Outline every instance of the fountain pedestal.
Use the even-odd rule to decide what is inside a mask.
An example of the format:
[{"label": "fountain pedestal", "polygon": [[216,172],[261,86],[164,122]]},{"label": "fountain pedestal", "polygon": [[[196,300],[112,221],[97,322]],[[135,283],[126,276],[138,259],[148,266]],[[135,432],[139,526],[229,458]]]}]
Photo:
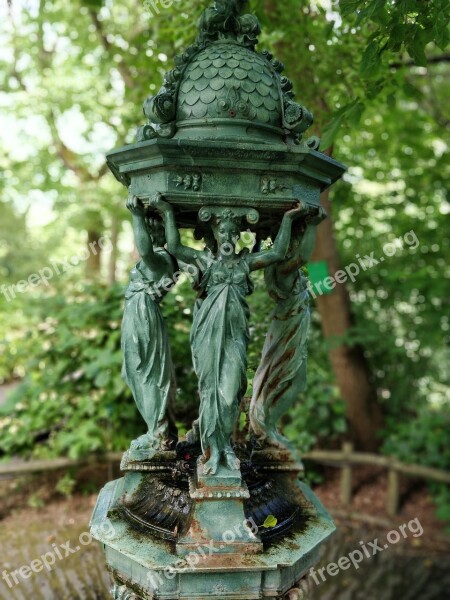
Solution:
[{"label": "fountain pedestal", "polygon": [[136,471],[136,465],[120,479],[107,484],[100,493],[91,523],[91,533],[104,545],[107,564],[115,583],[113,596],[116,600],[185,599],[194,600],[227,598],[235,600],[256,600],[262,598],[283,598],[308,572],[317,562],[320,546],[336,530],[332,519],[307,485],[298,480],[298,470],[285,470],[286,463],[271,464],[266,471],[247,463],[242,480],[238,471],[204,477],[202,465],[193,463],[190,470],[174,483],[171,475],[180,468],[179,460],[160,461],[155,470]]}]

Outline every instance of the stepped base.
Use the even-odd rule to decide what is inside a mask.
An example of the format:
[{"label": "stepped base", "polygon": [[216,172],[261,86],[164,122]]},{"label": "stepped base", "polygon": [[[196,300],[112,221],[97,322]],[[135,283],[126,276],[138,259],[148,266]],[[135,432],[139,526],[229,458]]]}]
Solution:
[{"label": "stepped base", "polygon": [[215,475],[205,475],[203,463],[199,462],[195,474],[189,478],[189,486],[190,496],[193,501],[193,510],[186,531],[182,532],[178,538],[176,548],[178,554],[183,555],[198,551],[200,546],[222,554],[238,554],[236,560],[240,559],[240,555],[257,553],[263,550],[262,543],[258,536],[258,525],[254,522],[249,522],[246,517],[243,502],[251,496],[246,484],[243,480],[239,470],[231,471],[221,466]]},{"label": "stepped base", "polygon": [[[100,493],[91,521],[92,536],[104,544],[107,564],[115,583],[113,594],[114,600],[149,600],[153,599],[180,600],[230,599],[235,600],[254,600],[264,598],[282,598],[317,563],[320,545],[336,530],[332,520],[308,486],[296,480],[297,474],[278,473],[263,483],[257,479],[245,481],[232,474],[226,486],[220,486],[220,481],[205,480],[199,467],[180,488],[174,484],[168,472],[156,479],[152,473],[128,472],[125,477],[107,484]],[[224,528],[237,536],[222,548]],[[162,519],[156,529],[153,513]],[[159,533],[171,530],[171,538]],[[261,494],[267,494],[268,499],[262,502]],[[174,502],[181,494],[183,499],[178,504]],[[129,519],[130,511],[137,519]],[[167,511],[162,517],[159,509]],[[161,491],[155,489],[158,481]],[[145,502],[149,505],[146,513]],[[237,537],[238,529],[242,537]]]}]

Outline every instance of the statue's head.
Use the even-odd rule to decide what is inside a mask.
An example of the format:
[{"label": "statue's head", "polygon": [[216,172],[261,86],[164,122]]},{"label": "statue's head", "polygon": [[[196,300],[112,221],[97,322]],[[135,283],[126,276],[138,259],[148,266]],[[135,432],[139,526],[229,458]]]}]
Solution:
[{"label": "statue's head", "polygon": [[163,247],[166,242],[165,230],[163,220],[158,216],[153,215],[145,218],[145,221],[153,243],[154,247]]},{"label": "statue's head", "polygon": [[235,221],[230,219],[226,219],[218,223],[214,228],[215,238],[219,246],[226,243],[230,243],[235,245],[237,240],[240,236],[240,231],[239,227]]},{"label": "statue's head", "polygon": [[219,248],[235,248],[237,242],[240,237],[240,230],[241,218],[237,216],[229,209],[225,209],[217,218],[213,226],[213,231],[215,239]]}]

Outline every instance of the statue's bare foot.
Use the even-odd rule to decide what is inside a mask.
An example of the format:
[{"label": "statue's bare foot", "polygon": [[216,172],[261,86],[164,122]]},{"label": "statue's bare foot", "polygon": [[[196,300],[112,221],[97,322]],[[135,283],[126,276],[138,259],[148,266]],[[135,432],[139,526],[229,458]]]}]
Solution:
[{"label": "statue's bare foot", "polygon": [[217,471],[219,466],[219,456],[217,455],[213,455],[209,460],[204,463],[204,465],[203,470],[206,475],[212,475],[216,474]]},{"label": "statue's bare foot", "polygon": [[227,466],[230,470],[238,470],[240,467],[240,461],[231,447],[227,448],[226,447],[224,454],[225,458],[225,462]]},{"label": "statue's bare foot", "polygon": [[145,435],[142,435],[138,438],[132,441],[130,446],[131,450],[150,450],[151,446],[151,443],[150,438],[148,434],[143,434]]},{"label": "statue's bare foot", "polygon": [[265,447],[274,448],[276,448],[284,450],[288,449],[287,442],[288,442],[287,438],[286,441],[281,435],[273,434],[274,435],[270,435],[265,439],[264,444]]},{"label": "statue's bare foot", "polygon": [[159,450],[159,445],[156,440],[152,440],[148,434],[144,434],[131,442],[130,447],[128,453],[128,459],[131,461],[145,461],[152,460]]},{"label": "statue's bare foot", "polygon": [[132,460],[149,460],[154,459],[155,455],[167,452],[173,450],[174,446],[174,440],[167,438],[154,439],[150,437],[148,433],[147,433],[132,441],[129,450],[129,458]]},{"label": "statue's bare foot", "polygon": [[174,449],[176,445],[176,440],[172,438],[166,438],[161,441],[159,449],[164,452],[170,451]]}]

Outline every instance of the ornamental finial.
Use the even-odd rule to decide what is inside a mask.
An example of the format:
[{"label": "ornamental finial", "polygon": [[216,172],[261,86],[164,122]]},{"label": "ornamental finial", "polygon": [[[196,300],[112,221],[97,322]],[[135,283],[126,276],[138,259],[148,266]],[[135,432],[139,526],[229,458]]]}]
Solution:
[{"label": "ornamental finial", "polygon": [[[196,42],[200,45],[217,40],[230,38],[234,38],[241,42],[240,37],[245,33],[249,33],[249,28],[251,29],[252,37],[252,43],[248,45],[256,46],[257,40],[257,36],[261,31],[257,18],[252,15],[248,15],[240,16],[248,0],[216,0],[213,5],[205,10],[200,18],[199,27],[199,33]],[[250,16],[252,23],[248,22]]]}]

